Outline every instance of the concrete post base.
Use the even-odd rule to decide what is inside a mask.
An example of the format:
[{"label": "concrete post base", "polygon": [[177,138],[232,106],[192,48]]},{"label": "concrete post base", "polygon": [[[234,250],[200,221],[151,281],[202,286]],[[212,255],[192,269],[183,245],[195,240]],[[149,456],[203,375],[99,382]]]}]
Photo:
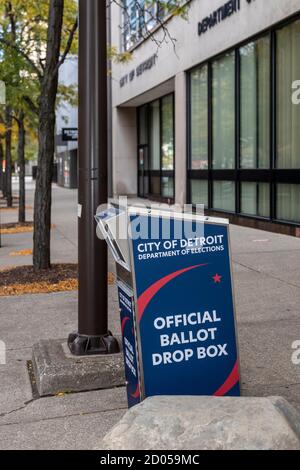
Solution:
[{"label": "concrete post base", "polygon": [[[36,385],[40,396],[54,395],[61,392],[78,392],[91,390],[112,388],[125,385],[123,353],[107,355],[99,355],[75,357],[70,352],[66,340],[41,340],[33,346],[33,369],[36,381]],[[118,338],[120,345],[121,351],[121,339]]]}]

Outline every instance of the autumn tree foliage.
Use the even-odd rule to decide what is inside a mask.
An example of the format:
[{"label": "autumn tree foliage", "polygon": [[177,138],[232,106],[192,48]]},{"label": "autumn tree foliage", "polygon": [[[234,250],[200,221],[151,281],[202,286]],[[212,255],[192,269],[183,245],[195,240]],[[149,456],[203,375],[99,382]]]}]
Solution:
[{"label": "autumn tree foliage", "polygon": [[[77,54],[78,4],[77,0],[0,0],[0,79],[7,84],[7,103],[5,113],[0,114],[0,125],[5,128],[4,134],[0,132],[0,158],[5,158],[7,166],[5,193],[9,204],[12,204],[11,185],[11,148],[12,130],[15,124],[18,130],[18,146],[17,150],[20,173],[20,206],[19,219],[24,221],[25,213],[25,156],[26,133],[36,125],[38,137],[38,163],[34,210],[34,229],[33,262],[35,270],[49,269],[51,265],[50,252],[51,208],[51,189],[55,144],[55,112],[60,92],[69,100],[73,91],[65,89],[59,90],[59,70],[69,54]],[[157,48],[165,41],[171,40],[175,47],[176,39],[170,36],[167,25],[163,19],[167,16],[186,16],[186,0],[147,0],[143,1],[135,0],[136,8],[140,15],[152,15],[153,5],[160,14],[155,17],[163,32],[162,39],[157,40],[155,35],[146,29],[141,31],[142,38],[151,38]],[[122,51],[109,44],[108,53],[109,59],[123,61],[130,60],[131,53]],[[123,22],[119,29],[126,27],[126,3],[122,0],[107,0],[107,6],[115,2],[122,11]]]},{"label": "autumn tree foliage", "polygon": [[[33,264],[36,269],[48,269],[50,265],[51,194],[51,188],[54,154],[55,116],[59,70],[69,53],[76,53],[76,33],[78,25],[77,16],[77,2],[73,0],[13,0],[1,2],[0,7],[0,43],[6,62],[10,60],[15,66],[13,73],[18,80],[24,79],[27,86],[33,86],[36,92],[32,93],[29,89],[19,95],[19,110],[16,116],[19,128],[19,159],[23,162],[23,145],[25,141],[24,125],[25,113],[29,111],[37,116],[38,126],[38,163],[34,210],[34,235]],[[7,125],[6,140],[6,149],[9,149],[9,143],[12,114],[11,102],[8,101],[6,116]],[[12,89],[12,82],[11,77],[6,77],[7,87]]]}]

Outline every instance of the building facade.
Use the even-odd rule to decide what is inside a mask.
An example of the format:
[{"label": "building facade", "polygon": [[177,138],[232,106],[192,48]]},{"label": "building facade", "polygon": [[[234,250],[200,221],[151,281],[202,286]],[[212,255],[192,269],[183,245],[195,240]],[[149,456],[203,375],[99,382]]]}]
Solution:
[{"label": "building facade", "polygon": [[[71,189],[78,188],[78,107],[65,100],[61,100],[57,109],[56,116],[56,151],[57,179],[58,185]],[[60,86],[69,87],[73,87],[77,91],[78,83],[78,61],[77,57],[68,57],[60,69],[59,78],[59,82]]]},{"label": "building facade", "polygon": [[126,13],[116,5],[112,5],[111,18],[112,44],[132,53],[131,61],[112,65],[113,149],[113,195],[128,195],[169,202],[204,204],[208,213],[226,214],[230,219],[239,223],[299,234],[300,218],[300,0],[191,0],[187,2],[187,18],[169,17],[167,7],[162,11],[162,2],[151,12],[143,10],[144,1],[125,0]]}]

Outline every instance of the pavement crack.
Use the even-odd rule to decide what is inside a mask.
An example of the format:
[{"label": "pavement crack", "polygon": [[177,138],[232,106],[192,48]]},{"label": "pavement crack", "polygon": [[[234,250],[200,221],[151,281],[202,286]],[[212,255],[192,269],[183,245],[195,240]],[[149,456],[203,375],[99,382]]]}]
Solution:
[{"label": "pavement crack", "polygon": [[[262,383],[264,384],[259,384],[260,387],[266,388],[270,387],[280,389],[287,389],[293,387],[300,386],[300,382],[298,383],[293,383],[281,384],[270,384]],[[243,389],[243,391],[248,391],[250,392],[253,388],[255,386],[251,385],[245,386],[244,384]]]},{"label": "pavement crack", "polygon": [[267,272],[256,269],[243,263],[238,262],[233,260],[233,263],[237,265],[241,266],[249,270],[259,274],[267,276],[272,279],[280,282],[291,287],[293,287],[299,289],[300,289],[300,286],[296,284],[289,282],[271,274],[272,273],[267,273]]},{"label": "pavement crack", "polygon": [[[24,403],[25,404],[15,409],[2,413],[0,413],[0,418],[3,418],[8,416],[14,413],[16,413],[25,409],[26,409],[26,407],[34,401],[36,400],[32,399],[28,401]],[[1,427],[1,423],[0,425]]]},{"label": "pavement crack", "polygon": [[25,347],[11,348],[7,348],[6,351],[11,352],[16,351],[31,350],[32,348],[32,346],[28,346],[30,347]]},{"label": "pavement crack", "polygon": [[289,384],[282,385],[279,387],[283,388],[287,388],[291,387],[298,386],[300,385],[300,383],[291,383]]},{"label": "pavement crack", "polygon": [[57,227],[59,226],[55,226],[56,231],[61,235],[63,239],[70,243],[73,247],[78,248],[76,243],[74,242],[64,234],[64,232],[59,228]]},{"label": "pavement crack", "polygon": [[[119,412],[128,410],[128,407],[124,405],[123,407],[118,408],[114,408],[103,410],[88,411],[84,412],[74,413],[64,415],[60,415],[32,420],[23,421],[22,424],[26,425],[49,421],[66,419],[69,418],[73,418],[83,416],[88,416],[106,413]],[[20,411],[26,408],[26,406],[36,400],[30,400],[30,402],[25,403],[25,405],[15,410],[0,415],[0,418],[5,417],[15,412]],[[8,423],[0,423],[0,428],[9,426],[18,425],[21,423],[19,422],[10,422]]]},{"label": "pavement crack", "polygon": [[260,271],[247,265],[240,262],[234,260],[234,257],[233,259],[233,264],[235,264],[239,266],[241,266],[251,271],[261,274],[263,274],[262,271]]}]

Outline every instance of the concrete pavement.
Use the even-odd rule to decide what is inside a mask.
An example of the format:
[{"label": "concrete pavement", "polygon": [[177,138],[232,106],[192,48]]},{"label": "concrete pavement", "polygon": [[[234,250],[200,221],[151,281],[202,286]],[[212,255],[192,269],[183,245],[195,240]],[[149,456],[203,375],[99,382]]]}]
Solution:
[{"label": "concrete pavement", "polygon": [[[92,449],[97,445],[111,427],[116,424],[127,408],[125,391],[123,387],[111,390],[95,391],[55,397],[50,397],[34,400],[27,368],[27,361],[31,360],[32,346],[40,339],[53,339],[66,338],[68,334],[76,329],[77,319],[77,292],[34,295],[16,297],[0,297],[0,339],[5,341],[7,349],[7,366],[0,366],[0,449]],[[65,190],[53,185],[53,197],[52,220],[55,227],[52,231],[52,262],[77,262],[77,192],[72,190]],[[30,264],[33,257],[12,257],[8,255],[13,251],[32,248],[32,233],[11,235],[2,235],[3,246],[0,250],[0,269],[8,266]],[[120,334],[117,300],[114,285],[109,288],[110,310],[115,313],[110,318],[110,327],[116,334]],[[1,223],[17,221],[17,211],[1,211]],[[27,205],[33,206],[34,185],[30,183],[27,188]],[[26,220],[32,220],[32,209],[27,209]]]},{"label": "concrete pavement", "polygon": [[[0,368],[0,449],[91,449],[97,447],[102,437],[124,414],[126,405],[124,388],[102,391],[96,391],[34,400],[25,362],[31,359],[31,346],[40,339],[57,338],[66,338],[69,333],[76,328],[77,302],[77,292],[47,294],[0,298],[0,339],[7,343],[7,365]],[[231,233],[242,378],[244,395],[256,396],[282,395],[300,410],[300,366],[292,363],[292,343],[300,338],[300,239],[240,227],[232,226]],[[77,262],[76,221],[77,211],[76,192],[53,187],[53,223],[57,226],[53,231],[53,260]],[[7,265],[30,263],[30,258],[10,259],[9,252],[18,249],[29,248],[33,234],[20,234],[13,236],[4,236],[5,247],[0,249],[0,268]],[[115,334],[120,333],[115,285],[109,289],[109,309],[110,327]],[[33,193],[28,193],[28,203],[32,202]],[[14,216],[1,212],[7,219]],[[114,266],[110,259],[110,270]]]},{"label": "concrete pavement", "polygon": [[[52,263],[62,263],[77,263],[77,190],[66,190],[54,185],[53,186],[52,224],[53,224],[51,244]],[[33,233],[23,233],[12,235],[2,235],[2,242],[0,268],[7,266],[15,266],[27,264],[32,264],[32,256],[20,257],[14,257],[9,255],[13,252],[32,249],[33,241]],[[35,188],[33,181],[28,181],[26,187],[26,221],[33,221],[34,190]],[[18,210],[10,210],[0,211],[1,223],[17,222],[18,218]],[[16,192],[18,187],[17,182],[13,182],[13,191]]]}]

